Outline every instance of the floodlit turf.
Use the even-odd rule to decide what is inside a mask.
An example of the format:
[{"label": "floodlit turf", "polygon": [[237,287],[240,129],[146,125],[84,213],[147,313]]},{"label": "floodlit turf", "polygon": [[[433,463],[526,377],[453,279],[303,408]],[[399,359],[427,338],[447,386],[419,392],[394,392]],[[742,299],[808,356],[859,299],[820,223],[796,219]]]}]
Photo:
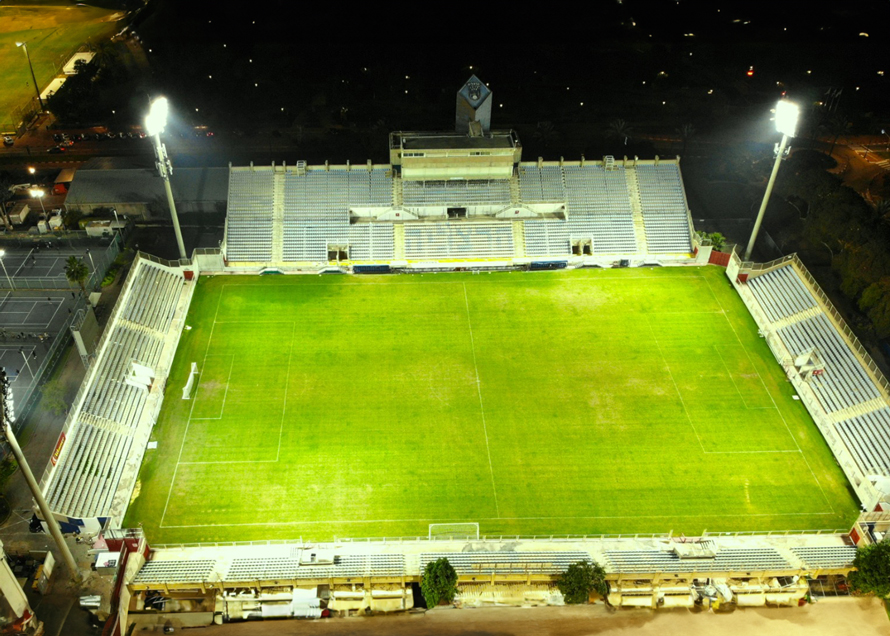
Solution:
[{"label": "floodlit turf", "polygon": [[[146,451],[138,494],[125,525],[141,523],[154,543],[264,539],[427,535],[428,523],[478,522],[482,534],[568,534],[769,530],[847,528],[858,511],[844,478],[819,434],[720,267],[374,277],[228,276],[200,279],[167,388],[166,399],[154,436],[159,449]],[[202,374],[190,401],[180,399],[191,362],[198,362]]]},{"label": "floodlit turf", "polygon": [[21,48],[16,48],[16,42],[26,41],[38,86],[43,90],[57,74],[61,74],[61,68],[81,45],[98,42],[121,29],[116,20],[124,14],[94,7],[49,2],[31,3],[27,6],[0,4],[0,77],[3,83],[0,93],[0,128],[9,132],[17,122],[20,109],[36,96],[26,56]]}]

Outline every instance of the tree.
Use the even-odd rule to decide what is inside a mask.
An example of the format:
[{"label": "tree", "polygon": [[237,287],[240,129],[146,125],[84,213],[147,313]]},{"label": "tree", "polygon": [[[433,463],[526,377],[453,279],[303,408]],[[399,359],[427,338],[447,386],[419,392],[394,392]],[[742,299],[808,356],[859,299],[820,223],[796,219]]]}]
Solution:
[{"label": "tree", "polygon": [[606,129],[605,134],[607,138],[618,138],[623,140],[625,147],[632,138],[633,132],[633,128],[624,120],[619,118],[612,121]]},{"label": "tree", "polygon": [[68,408],[68,404],[65,399],[65,388],[60,381],[57,379],[45,384],[42,391],[42,400],[41,404],[44,409],[56,415],[61,415]]},{"label": "tree", "polygon": [[860,310],[866,311],[875,328],[876,335],[880,338],[890,337],[890,276],[885,276],[865,289],[862,294],[859,303]]},{"label": "tree", "polygon": [[571,565],[557,580],[557,585],[567,604],[582,604],[587,603],[591,592],[596,592],[605,599],[609,592],[608,584],[605,579],[605,571],[598,563],[587,561],[580,561]]},{"label": "tree", "polygon": [[83,293],[85,294],[85,283],[89,274],[89,269],[83,261],[74,256],[70,256],[66,262],[65,269],[66,278],[71,282],[79,285]]},{"label": "tree", "polygon": [[824,128],[833,138],[832,144],[828,154],[831,155],[840,136],[849,132],[852,127],[852,123],[841,113],[836,113],[827,120],[824,124]]},{"label": "tree", "polygon": [[441,601],[452,602],[457,592],[457,573],[445,557],[427,564],[424,570],[421,582],[421,591],[429,609],[438,605]]},{"label": "tree", "polygon": [[701,232],[700,235],[703,240],[710,240],[712,245],[713,249],[718,251],[722,249],[725,245],[726,241],[725,236],[718,232],[711,233]]},{"label": "tree", "polygon": [[848,579],[853,591],[859,594],[872,595],[884,598],[890,595],[890,542],[881,542],[876,544],[869,545],[859,549],[853,563],[856,570],[850,573]]},{"label": "tree", "polygon": [[534,133],[534,138],[540,143],[542,147],[547,148],[552,143],[559,139],[559,134],[556,130],[552,122],[548,121],[537,122],[536,129]]},{"label": "tree", "polygon": [[676,129],[676,131],[679,135],[683,144],[682,147],[681,156],[685,156],[689,140],[696,135],[696,131],[693,125],[689,123],[686,123]]}]

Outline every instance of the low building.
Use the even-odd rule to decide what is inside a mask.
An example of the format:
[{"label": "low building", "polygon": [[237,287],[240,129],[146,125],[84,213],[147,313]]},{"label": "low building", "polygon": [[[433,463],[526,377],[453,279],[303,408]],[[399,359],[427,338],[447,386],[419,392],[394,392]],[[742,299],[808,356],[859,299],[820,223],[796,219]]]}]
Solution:
[{"label": "low building", "polygon": [[[118,214],[140,219],[169,218],[167,201],[163,182],[150,162],[137,163],[100,158],[91,160],[78,169],[71,183],[66,202],[68,208],[88,215],[110,208],[116,209]],[[171,176],[171,183],[177,210],[180,215],[195,213],[225,213],[229,174],[228,168],[175,168]]]}]

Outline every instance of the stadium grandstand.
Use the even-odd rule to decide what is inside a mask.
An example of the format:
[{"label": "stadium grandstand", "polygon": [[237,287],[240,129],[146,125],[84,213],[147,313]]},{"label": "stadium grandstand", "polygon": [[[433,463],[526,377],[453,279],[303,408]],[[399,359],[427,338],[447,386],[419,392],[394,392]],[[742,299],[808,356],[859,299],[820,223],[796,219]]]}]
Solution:
[{"label": "stadium grandstand", "polygon": [[522,162],[522,146],[515,131],[489,131],[486,120],[461,124],[458,106],[458,129],[466,132],[395,132],[390,135],[390,164],[342,165],[286,165],[230,167],[227,223],[222,249],[226,263],[249,270],[268,267],[297,268],[322,264],[379,264],[408,268],[414,263],[492,260],[524,265],[533,260],[575,261],[587,264],[678,262],[691,261],[693,229],[678,159],[618,159]]},{"label": "stadium grandstand", "polygon": [[[92,536],[103,549],[120,552],[116,610],[120,634],[147,620],[146,605],[160,598],[199,599],[206,611],[192,612],[190,626],[235,619],[320,615],[319,596],[327,608],[344,614],[411,609],[424,565],[445,556],[458,573],[463,604],[561,604],[554,579],[573,562],[592,560],[605,567],[613,605],[670,608],[706,603],[789,606],[852,570],[857,546],[881,540],[890,531],[890,385],[796,256],[765,264],[742,262],[736,254],[718,255],[693,232],[678,160],[521,161],[521,143],[514,132],[489,130],[490,94],[475,78],[458,92],[457,132],[391,134],[389,164],[229,166],[226,236],[220,249],[197,249],[190,260],[168,262],[140,253],[121,292],[41,483],[50,507],[66,532]],[[720,456],[715,465],[733,467],[733,453],[768,453],[768,480],[784,472],[793,486],[807,492],[822,487],[782,413],[799,397],[829,447],[820,446],[850,515],[826,505],[815,512],[752,513],[750,497],[719,523],[765,518],[764,524],[786,523],[781,515],[826,515],[847,525],[779,531],[781,527],[685,536],[664,529],[644,535],[488,535],[478,521],[428,518],[400,483],[352,484],[342,490],[363,507],[374,489],[384,490],[394,516],[361,528],[402,528],[398,514],[429,527],[429,535],[283,539],[263,536],[274,525],[283,533],[305,520],[264,517],[280,495],[296,501],[307,518],[313,505],[325,512],[338,508],[319,480],[358,470],[349,455],[365,447],[370,431],[337,414],[358,437],[336,439],[316,430],[334,427],[333,421],[304,423],[285,437],[294,335],[334,337],[340,350],[322,362],[357,393],[350,347],[382,313],[349,313],[346,328],[332,327],[336,312],[311,300],[351,294],[325,285],[346,277],[305,277],[300,291],[277,282],[298,277],[237,276],[224,303],[225,286],[211,276],[272,272],[319,273],[723,264],[731,288],[719,270],[707,269],[723,290],[702,276],[687,276],[708,301],[677,295],[630,309],[650,333],[674,336],[681,320],[693,323],[691,344],[675,350],[671,363],[661,351],[672,343],[643,343],[627,365],[642,366],[657,351],[657,376],[666,370],[686,417],[690,417],[670,364],[678,373],[725,378],[724,388],[744,405],[746,427],[761,413],[778,413],[781,440],[769,449],[737,450],[747,440],[721,435],[725,422],[703,422],[712,432],[703,442],[694,426],[654,440],[681,453]],[[474,409],[483,410],[477,351],[498,327],[472,328],[469,284],[445,277],[457,305],[446,305],[446,293],[403,283],[379,304],[397,302],[400,320],[432,330],[433,323],[453,318],[464,341],[464,365],[449,376],[424,360],[398,371],[407,381],[428,382],[441,405],[466,386]],[[248,288],[265,285],[260,302],[284,313],[297,306],[289,303],[300,293],[299,317],[275,315],[253,334],[270,346],[268,360],[239,359],[232,343],[244,339]],[[696,326],[716,319],[744,359],[734,375],[716,345],[716,362],[705,368]],[[175,431],[142,480],[161,480],[164,497],[154,506],[145,493],[152,485],[139,482],[140,468],[165,400]],[[655,485],[609,483],[607,496],[655,499],[683,479],[700,480],[702,473],[674,471],[671,464]],[[237,486],[234,504],[222,511],[190,498],[223,488],[214,464],[249,464],[248,477],[231,478]],[[277,436],[222,417],[240,397],[247,413],[269,410],[264,400],[281,380],[281,402],[269,429]],[[616,274],[652,295],[673,273],[696,273],[691,267],[572,274]],[[297,410],[310,411],[312,384],[325,384],[317,361],[304,342]],[[328,449],[340,443],[311,469],[277,462],[288,444]],[[473,448],[473,471],[487,464],[494,487],[494,463],[486,427],[482,446],[449,429],[447,444]],[[704,484],[712,506],[725,485],[750,496],[747,480],[715,469]],[[603,323],[616,330],[626,317],[603,313],[589,321],[580,309],[562,322]],[[582,431],[571,440],[652,422],[608,422]],[[422,295],[442,295],[435,318],[406,312],[422,304]],[[513,287],[548,284],[561,274],[512,275]],[[554,317],[534,315],[521,337],[534,338]],[[171,500],[188,519],[179,525],[161,523]],[[729,294],[744,316],[731,318],[717,296]],[[767,406],[748,406],[744,395],[746,379]],[[393,339],[411,348],[401,322],[387,325]],[[250,458],[239,456],[242,437],[261,442]],[[388,420],[380,426],[387,444],[403,432]],[[151,530],[173,531],[171,543],[152,545]],[[218,525],[245,534],[214,543]],[[781,409],[764,380],[777,376]],[[158,518],[127,518],[128,509],[148,510]],[[545,500],[551,491],[522,491],[522,498]],[[177,471],[196,470],[186,485],[175,484]],[[397,392],[385,379],[371,386],[378,393]],[[373,277],[376,294],[396,277]],[[618,358],[634,336],[615,338]],[[446,497],[470,500],[474,493],[454,489]],[[526,424],[519,415],[508,422],[511,434]],[[390,446],[366,462],[389,461]],[[855,492],[854,502],[835,463],[836,459]],[[597,345],[571,343],[586,357]],[[638,401],[655,392],[639,381]],[[552,347],[559,337],[534,342],[537,348]],[[755,359],[747,351],[759,345],[766,358]],[[372,465],[375,477],[387,474],[389,466]],[[573,304],[594,293],[573,291]],[[636,517],[573,517],[639,521]],[[371,305],[377,297],[366,291],[361,302]],[[581,505],[574,489],[569,513]],[[768,345],[759,342],[748,312]],[[507,372],[497,391],[508,393]],[[164,398],[169,376],[178,382]],[[611,468],[616,480],[632,476]],[[547,383],[561,371],[546,369]],[[276,481],[262,482],[261,468]]]}]

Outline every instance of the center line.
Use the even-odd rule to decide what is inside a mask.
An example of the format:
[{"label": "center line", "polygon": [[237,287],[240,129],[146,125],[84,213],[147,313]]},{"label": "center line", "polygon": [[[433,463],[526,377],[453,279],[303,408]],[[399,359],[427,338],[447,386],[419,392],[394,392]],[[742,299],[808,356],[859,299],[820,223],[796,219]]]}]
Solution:
[{"label": "center line", "polygon": [[464,282],[463,287],[465,298],[465,305],[468,322],[468,326],[470,338],[476,378],[476,382],[480,405],[480,410],[484,433],[488,458],[497,517],[500,518],[499,508],[495,483],[486,423],[485,418],[483,401],[481,391],[481,385],[476,358],[475,348],[470,316],[466,285]]}]

